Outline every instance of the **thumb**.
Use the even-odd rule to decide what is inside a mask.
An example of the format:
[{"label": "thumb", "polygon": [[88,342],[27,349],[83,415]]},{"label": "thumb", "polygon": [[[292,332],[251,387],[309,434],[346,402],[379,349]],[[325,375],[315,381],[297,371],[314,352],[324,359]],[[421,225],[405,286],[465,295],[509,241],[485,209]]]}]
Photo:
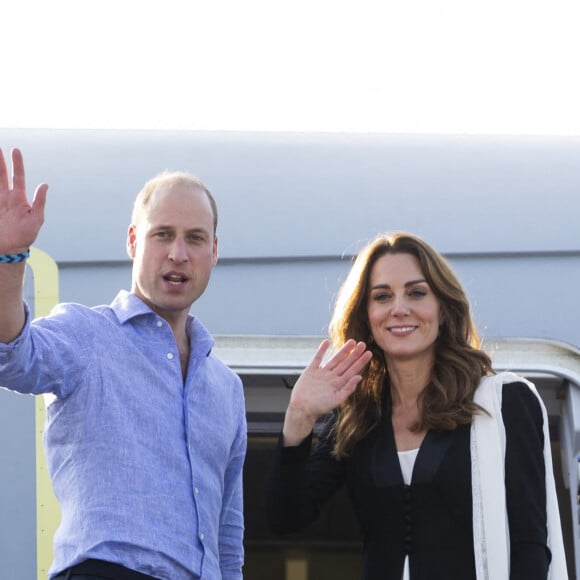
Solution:
[{"label": "thumb", "polygon": [[48,188],[47,184],[43,183],[38,186],[35,191],[32,203],[32,212],[38,216],[41,220],[41,222],[44,221],[44,213]]}]

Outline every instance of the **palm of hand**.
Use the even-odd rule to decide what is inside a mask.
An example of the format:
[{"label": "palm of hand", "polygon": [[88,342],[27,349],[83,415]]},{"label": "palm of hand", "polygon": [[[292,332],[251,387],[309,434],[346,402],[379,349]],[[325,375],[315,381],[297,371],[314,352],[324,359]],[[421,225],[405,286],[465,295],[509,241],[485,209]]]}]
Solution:
[{"label": "palm of hand", "polygon": [[0,253],[11,253],[25,251],[35,240],[44,220],[44,210],[48,186],[44,184],[39,185],[36,190],[32,204],[29,203],[26,194],[24,165],[21,153],[15,148],[12,152],[13,176],[13,184],[11,188],[8,170],[1,149],[0,153],[0,230],[2,234]]},{"label": "palm of hand", "polygon": [[312,415],[319,416],[327,413],[341,404],[345,400],[344,379],[333,370],[329,370],[324,367],[313,368],[309,366],[305,370],[293,388],[292,397],[292,402],[300,406],[307,407]]},{"label": "palm of hand", "polygon": [[349,341],[331,357],[325,365],[320,364],[329,345],[328,341],[323,341],[311,362],[299,378],[293,389],[290,404],[295,408],[299,408],[310,417],[318,417],[329,412],[342,404],[352,393],[361,379],[360,372],[373,356],[363,343],[356,344],[355,341]]}]

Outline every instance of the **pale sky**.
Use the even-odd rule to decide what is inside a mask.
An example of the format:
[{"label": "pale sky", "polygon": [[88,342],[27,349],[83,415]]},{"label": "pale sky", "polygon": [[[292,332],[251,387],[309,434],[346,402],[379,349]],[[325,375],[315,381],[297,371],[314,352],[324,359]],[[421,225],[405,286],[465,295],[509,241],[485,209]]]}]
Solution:
[{"label": "pale sky", "polygon": [[273,0],[167,0],[152,2],[145,0],[14,0],[2,3],[0,45],[4,57],[0,83],[0,128],[24,127],[186,129],[200,130],[362,131],[396,133],[459,133],[580,135],[580,0],[295,0],[284,2]]}]

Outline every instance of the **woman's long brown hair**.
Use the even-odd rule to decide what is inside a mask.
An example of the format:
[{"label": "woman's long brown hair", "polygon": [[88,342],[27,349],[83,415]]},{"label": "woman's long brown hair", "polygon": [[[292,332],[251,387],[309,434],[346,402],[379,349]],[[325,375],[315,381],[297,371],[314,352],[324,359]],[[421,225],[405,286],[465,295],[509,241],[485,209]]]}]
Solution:
[{"label": "woman's long brown hair", "polygon": [[366,342],[374,357],[363,372],[363,379],[353,394],[339,409],[334,433],[335,439],[334,453],[337,458],[347,457],[357,442],[375,428],[380,421],[383,397],[389,395],[389,383],[383,351],[372,341],[367,312],[370,272],[378,259],[387,254],[409,254],[416,257],[426,281],[438,300],[441,310],[442,322],[435,347],[435,359],[430,382],[421,395],[420,418],[412,428],[414,431],[455,429],[459,425],[470,423],[474,414],[483,410],[473,402],[473,396],[481,378],[492,371],[490,358],[480,347],[480,341],[472,318],[466,293],[456,275],[443,257],[419,237],[408,233],[400,232],[378,236],[360,252],[339,292],[329,329],[334,348],[338,348],[351,338]]}]

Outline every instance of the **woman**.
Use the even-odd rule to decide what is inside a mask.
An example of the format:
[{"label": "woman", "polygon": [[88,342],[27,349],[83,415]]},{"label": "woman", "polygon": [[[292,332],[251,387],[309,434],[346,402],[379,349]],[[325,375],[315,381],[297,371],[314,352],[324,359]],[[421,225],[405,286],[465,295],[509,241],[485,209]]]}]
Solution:
[{"label": "woman", "polygon": [[[387,580],[563,580],[567,579],[557,510],[545,410],[532,384],[510,373],[493,374],[490,357],[481,350],[464,289],[443,257],[418,237],[404,233],[380,236],[361,251],[340,291],[329,331],[336,353],[321,367],[329,343],[325,340],[294,388],[285,418],[269,500],[271,528],[280,532],[298,531],[317,517],[323,504],[345,483],[363,534],[363,578]],[[313,454],[310,450],[313,428],[319,417],[333,411]]]}]

